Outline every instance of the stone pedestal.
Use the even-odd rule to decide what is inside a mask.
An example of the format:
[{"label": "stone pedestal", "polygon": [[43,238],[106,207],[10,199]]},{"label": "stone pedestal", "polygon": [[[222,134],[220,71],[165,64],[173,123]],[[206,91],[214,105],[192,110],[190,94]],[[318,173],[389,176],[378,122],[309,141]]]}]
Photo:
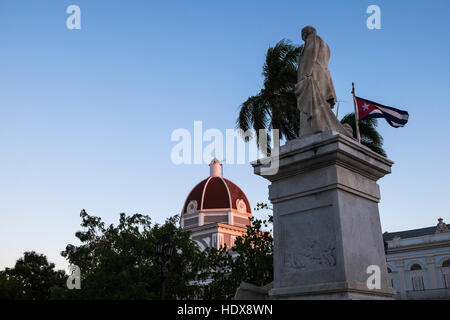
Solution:
[{"label": "stone pedestal", "polygon": [[[273,205],[274,223],[274,286],[268,295],[273,299],[392,299],[394,292],[389,285],[378,207],[380,196],[377,180],[390,172],[393,162],[373,152],[352,139],[333,131],[329,131],[290,141],[279,150],[279,170],[273,175],[264,175],[264,164],[267,160],[252,163],[255,173],[271,181],[269,188],[269,198]],[[366,283],[369,276],[366,269],[373,264],[380,267],[381,289],[369,289]],[[272,167],[276,159],[272,159]]]}]

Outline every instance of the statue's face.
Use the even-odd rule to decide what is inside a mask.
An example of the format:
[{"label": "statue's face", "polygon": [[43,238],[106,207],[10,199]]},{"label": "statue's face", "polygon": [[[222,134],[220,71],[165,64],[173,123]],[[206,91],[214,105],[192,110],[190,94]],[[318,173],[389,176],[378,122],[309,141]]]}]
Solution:
[{"label": "statue's face", "polygon": [[306,39],[308,35],[307,31],[306,30],[302,30],[301,34],[302,40],[306,41]]},{"label": "statue's face", "polygon": [[312,34],[316,34],[316,30],[312,27],[310,26],[306,26],[308,27],[303,28],[301,32],[301,33],[302,38],[305,42],[307,38]]}]

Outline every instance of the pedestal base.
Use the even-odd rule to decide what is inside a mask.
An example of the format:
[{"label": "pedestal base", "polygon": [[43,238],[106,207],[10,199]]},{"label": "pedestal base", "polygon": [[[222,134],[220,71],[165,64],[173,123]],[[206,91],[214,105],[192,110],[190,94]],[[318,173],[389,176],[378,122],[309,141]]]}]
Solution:
[{"label": "pedestal base", "polygon": [[[389,286],[382,234],[378,210],[378,204],[380,197],[377,180],[390,172],[392,162],[358,143],[352,139],[333,131],[329,131],[288,142],[280,148],[278,173],[267,176],[263,176],[264,168],[259,162],[253,163],[255,174],[261,175],[272,182],[269,188],[269,198],[273,205],[274,217],[274,287],[270,292],[270,296],[275,299],[375,299],[392,298],[394,292]],[[378,281],[380,288],[372,290],[365,284],[372,273],[367,273],[369,265],[379,267]]]},{"label": "pedestal base", "polygon": [[395,293],[394,289],[376,290],[368,291],[366,284],[351,284],[347,282],[340,283],[328,283],[316,285],[296,287],[287,287],[269,290],[269,299],[276,300],[356,300],[394,300],[393,296]]}]

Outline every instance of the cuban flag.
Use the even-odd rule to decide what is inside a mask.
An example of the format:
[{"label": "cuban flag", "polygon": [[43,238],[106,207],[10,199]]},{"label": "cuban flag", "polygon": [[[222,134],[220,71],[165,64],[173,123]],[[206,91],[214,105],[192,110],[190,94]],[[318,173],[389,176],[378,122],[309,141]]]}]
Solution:
[{"label": "cuban flag", "polygon": [[355,96],[355,100],[357,105],[358,111],[358,120],[363,120],[373,118],[385,118],[388,123],[393,127],[397,128],[402,127],[407,123],[409,116],[408,112],[394,108],[382,105],[378,103]]}]

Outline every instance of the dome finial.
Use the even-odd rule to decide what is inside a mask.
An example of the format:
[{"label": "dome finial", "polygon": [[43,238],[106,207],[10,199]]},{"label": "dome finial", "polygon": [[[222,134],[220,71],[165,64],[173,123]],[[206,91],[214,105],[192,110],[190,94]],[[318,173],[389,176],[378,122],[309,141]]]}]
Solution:
[{"label": "dome finial", "polygon": [[209,165],[210,167],[210,176],[213,177],[221,177],[222,175],[222,165],[220,161],[215,157],[212,160]]}]

